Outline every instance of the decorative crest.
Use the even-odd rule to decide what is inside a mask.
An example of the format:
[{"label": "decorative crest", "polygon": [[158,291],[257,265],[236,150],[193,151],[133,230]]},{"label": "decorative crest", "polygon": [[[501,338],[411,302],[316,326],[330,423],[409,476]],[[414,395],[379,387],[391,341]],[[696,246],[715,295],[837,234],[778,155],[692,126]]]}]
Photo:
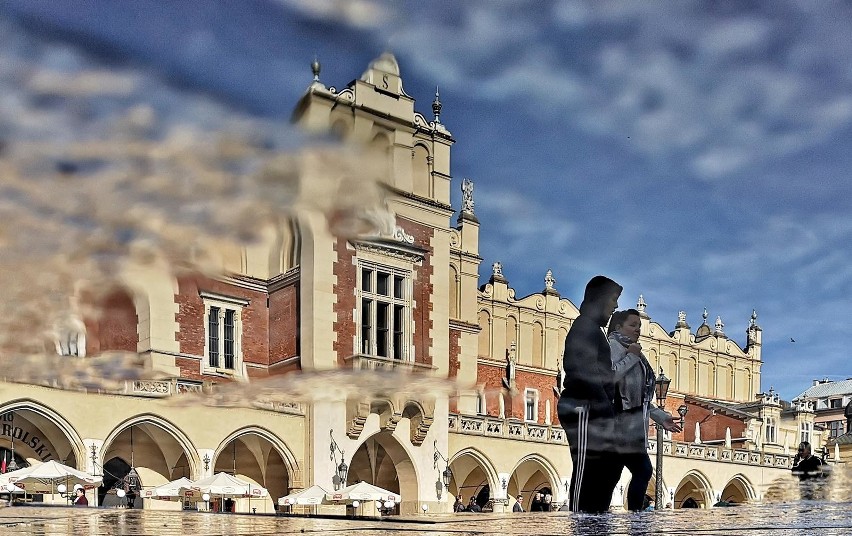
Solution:
[{"label": "decorative crest", "polygon": [[552,270],[548,269],[545,275],[544,281],[545,283],[546,289],[554,289],[554,286],[556,282],[556,280],[553,276],[553,274]]},{"label": "decorative crest", "polygon": [[502,263],[498,261],[493,263],[492,268],[492,275],[496,277],[503,277],[502,268]]},{"label": "decorative crest", "polygon": [[640,313],[644,313],[646,309],[646,303],[642,294],[640,294],[636,305],[637,309]]}]

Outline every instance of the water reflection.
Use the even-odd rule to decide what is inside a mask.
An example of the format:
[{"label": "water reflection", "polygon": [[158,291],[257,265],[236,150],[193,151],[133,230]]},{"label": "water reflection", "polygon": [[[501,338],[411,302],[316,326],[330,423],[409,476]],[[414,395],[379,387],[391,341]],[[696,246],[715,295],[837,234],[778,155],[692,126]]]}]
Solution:
[{"label": "water reflection", "polygon": [[495,534],[518,535],[568,534],[583,535],[719,534],[772,535],[782,536],[795,534],[846,535],[852,527],[852,510],[849,503],[797,501],[795,502],[740,506],[736,508],[685,510],[631,514],[622,512],[600,515],[561,513],[534,513],[495,515],[455,514],[431,515],[414,518],[366,520],[238,515],[155,511],[17,507],[0,509],[0,525],[4,534],[29,535],[138,535],[223,534],[246,535],[271,534],[354,533],[381,536],[400,534],[461,535]]}]

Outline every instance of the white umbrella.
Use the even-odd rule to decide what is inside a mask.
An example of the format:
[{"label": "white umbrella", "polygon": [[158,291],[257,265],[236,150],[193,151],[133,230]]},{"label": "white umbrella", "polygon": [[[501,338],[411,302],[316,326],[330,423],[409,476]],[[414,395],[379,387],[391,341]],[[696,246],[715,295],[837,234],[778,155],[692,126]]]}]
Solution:
[{"label": "white umbrella", "polygon": [[278,504],[282,506],[298,504],[299,505],[318,505],[324,503],[329,492],[319,485],[315,485],[297,492],[292,493],[278,499]]},{"label": "white umbrella", "polygon": [[400,503],[400,496],[395,493],[379,487],[363,482],[359,482],[342,489],[328,494],[327,499],[331,501],[349,501],[353,500],[366,501],[392,501],[396,503]]},{"label": "white umbrella", "polygon": [[213,496],[227,498],[243,498],[247,497],[254,498],[264,497],[268,495],[267,490],[260,486],[243,481],[226,473],[218,473],[211,476],[180,487],[181,495],[187,497],[202,500],[202,495],[207,494]]},{"label": "white umbrella", "polygon": [[23,493],[26,491],[22,488],[21,488],[10,482],[0,487],[0,493]]},{"label": "white umbrella", "polygon": [[142,490],[141,495],[142,498],[166,500],[171,500],[182,497],[183,495],[180,488],[191,487],[192,481],[185,477],[180,478],[153,488]]},{"label": "white umbrella", "polygon": [[47,462],[6,473],[0,476],[0,485],[12,483],[21,488],[27,493],[56,493],[59,486],[63,485],[68,489],[72,489],[74,485],[79,484],[88,489],[96,487],[102,483],[102,477],[94,476],[52,460]]}]

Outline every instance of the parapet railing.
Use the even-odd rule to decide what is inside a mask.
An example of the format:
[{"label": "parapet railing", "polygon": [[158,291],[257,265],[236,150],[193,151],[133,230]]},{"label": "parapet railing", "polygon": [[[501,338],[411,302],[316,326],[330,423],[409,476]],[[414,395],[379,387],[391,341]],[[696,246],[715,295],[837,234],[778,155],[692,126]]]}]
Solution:
[{"label": "parapet railing", "polygon": [[[563,427],[521,421],[517,419],[503,419],[480,415],[449,414],[449,433],[451,433],[547,443],[556,443],[568,445]],[[789,469],[792,465],[793,455],[767,453],[762,451],[728,448],[721,446],[696,444],[669,440],[663,442],[663,454],[675,457]],[[657,443],[655,438],[650,438],[648,452],[652,454],[656,453]]]},{"label": "parapet railing", "polygon": [[[164,398],[185,393],[196,393],[200,394],[204,392],[204,387],[202,383],[177,379],[168,379],[164,380],[138,380],[126,381],[123,391],[116,394],[149,398]],[[288,402],[272,401],[265,403],[261,401],[253,404],[258,408],[283,413],[304,414],[304,409],[299,402]]]}]

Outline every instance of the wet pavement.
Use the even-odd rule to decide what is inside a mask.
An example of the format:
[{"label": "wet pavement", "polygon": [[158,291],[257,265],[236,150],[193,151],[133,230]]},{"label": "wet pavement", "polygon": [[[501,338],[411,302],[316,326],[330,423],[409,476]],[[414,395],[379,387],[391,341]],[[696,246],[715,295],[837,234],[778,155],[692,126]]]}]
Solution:
[{"label": "wet pavement", "polygon": [[685,509],[633,514],[624,512],[596,515],[564,513],[474,514],[427,515],[407,518],[359,519],[295,517],[144,510],[86,509],[55,507],[9,507],[0,509],[0,534],[41,536],[60,535],[86,536],[91,535],[220,535],[355,534],[373,536],[413,534],[458,536],[492,534],[515,535],[652,535],[663,534],[775,536],[811,535],[845,536],[852,533],[852,502],[797,501],[796,502],[747,505],[727,508]]}]

